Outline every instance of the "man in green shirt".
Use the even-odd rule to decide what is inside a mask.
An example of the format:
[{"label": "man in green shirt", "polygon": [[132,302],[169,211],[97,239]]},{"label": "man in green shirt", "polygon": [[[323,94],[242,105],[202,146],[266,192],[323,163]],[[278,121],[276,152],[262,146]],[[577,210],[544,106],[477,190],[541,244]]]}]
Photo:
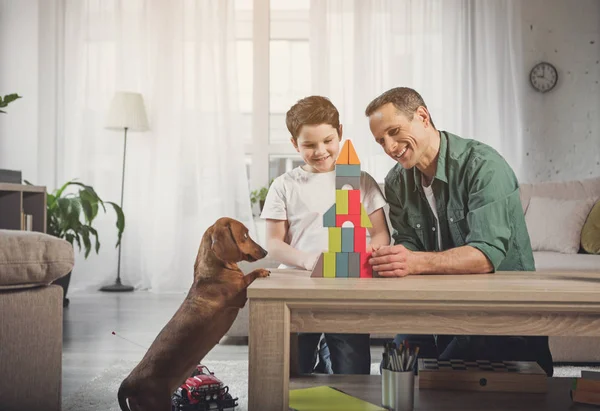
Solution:
[{"label": "man in green shirt", "polygon": [[[428,109],[419,93],[409,88],[394,88],[382,94],[368,105],[366,112],[372,134],[387,154],[397,162],[385,178],[385,194],[390,207],[390,220],[394,230],[394,245],[374,250],[370,263],[381,276],[396,277],[418,274],[459,274],[492,273],[496,271],[535,271],[533,255],[520,200],[518,182],[512,170],[501,155],[489,146],[477,141],[464,139],[450,133],[436,130]],[[547,337],[419,336],[397,336],[397,340],[407,339],[420,346],[422,355],[448,358],[537,361],[550,376],[554,372]]]}]

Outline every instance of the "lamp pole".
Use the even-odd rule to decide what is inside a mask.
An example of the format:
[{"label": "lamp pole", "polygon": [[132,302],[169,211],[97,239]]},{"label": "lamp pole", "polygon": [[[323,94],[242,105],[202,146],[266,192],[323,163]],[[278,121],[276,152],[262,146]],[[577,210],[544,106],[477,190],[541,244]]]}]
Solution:
[{"label": "lamp pole", "polygon": [[[104,286],[100,288],[101,291],[126,292],[133,291],[134,287],[130,285],[123,285],[120,278],[121,256],[121,251],[122,243],[123,242],[119,243],[118,260],[118,269],[117,278],[115,284]],[[127,135],[128,127],[124,127],[124,146],[123,155],[122,176],[121,199],[120,203],[121,209],[123,209],[124,193],[125,170],[126,158]]]}]

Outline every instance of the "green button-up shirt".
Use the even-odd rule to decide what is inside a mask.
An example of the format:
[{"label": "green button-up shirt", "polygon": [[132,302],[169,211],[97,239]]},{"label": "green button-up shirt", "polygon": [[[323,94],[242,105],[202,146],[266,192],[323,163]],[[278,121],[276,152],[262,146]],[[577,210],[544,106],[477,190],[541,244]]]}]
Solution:
[{"label": "green button-up shirt", "polygon": [[399,163],[389,172],[385,180],[385,192],[390,208],[390,216],[395,244],[401,244],[412,251],[439,251],[466,245],[479,249],[491,262],[495,271],[534,271],[535,267],[530,241],[520,200],[518,181],[511,168],[500,154],[489,146],[474,140],[465,139],[441,130],[440,135],[440,146],[436,173],[432,182],[442,242],[438,245],[437,222],[423,191],[421,173],[416,167],[406,170]]}]

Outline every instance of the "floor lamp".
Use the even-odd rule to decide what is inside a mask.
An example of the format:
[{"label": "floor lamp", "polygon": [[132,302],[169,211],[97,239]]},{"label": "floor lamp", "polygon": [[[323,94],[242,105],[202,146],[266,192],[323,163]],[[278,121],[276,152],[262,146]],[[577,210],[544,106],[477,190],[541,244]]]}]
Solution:
[{"label": "floor lamp", "polygon": [[[106,127],[108,129],[124,131],[123,167],[122,172],[121,195],[121,201],[120,205],[123,209],[126,152],[127,142],[127,131],[147,131],[149,128],[142,95],[138,93],[128,92],[117,92],[114,96],[111,103],[107,120]],[[133,291],[135,287],[128,285],[121,284],[120,272],[121,262],[121,250],[122,244],[119,244],[118,261],[118,269],[116,281],[114,284],[101,287],[100,291],[120,292]]]}]

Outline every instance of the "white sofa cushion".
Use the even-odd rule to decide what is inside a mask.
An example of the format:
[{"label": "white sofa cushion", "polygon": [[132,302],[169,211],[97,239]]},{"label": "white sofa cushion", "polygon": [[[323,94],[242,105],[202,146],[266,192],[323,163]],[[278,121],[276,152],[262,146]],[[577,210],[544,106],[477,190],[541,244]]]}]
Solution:
[{"label": "white sofa cushion", "polygon": [[530,237],[533,251],[553,251],[570,254],[576,254],[580,247],[581,231],[592,207],[596,203],[596,198],[569,200],[533,196],[530,201],[525,217],[527,227]]},{"label": "white sofa cushion", "polygon": [[[555,252],[539,251],[533,253],[535,265],[537,271],[563,271],[567,272],[572,271],[594,271],[596,272],[600,270],[600,255],[584,254],[566,254]],[[598,276],[600,279],[600,271]]]}]

